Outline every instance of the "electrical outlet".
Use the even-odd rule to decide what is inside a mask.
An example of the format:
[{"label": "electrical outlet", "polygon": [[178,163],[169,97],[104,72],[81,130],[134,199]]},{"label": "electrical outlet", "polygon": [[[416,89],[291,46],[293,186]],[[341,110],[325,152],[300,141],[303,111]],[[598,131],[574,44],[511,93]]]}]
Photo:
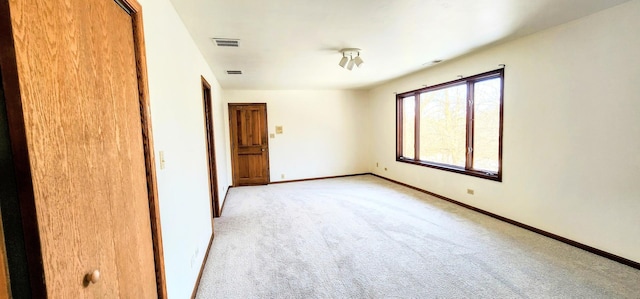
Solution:
[{"label": "electrical outlet", "polygon": [[285,178],[285,174],[281,174],[281,179],[284,179]]},{"label": "electrical outlet", "polygon": [[467,193],[471,195],[474,195],[474,190],[472,189],[467,189]]},{"label": "electrical outlet", "polygon": [[376,167],[379,167],[379,163],[377,161],[376,163]]}]

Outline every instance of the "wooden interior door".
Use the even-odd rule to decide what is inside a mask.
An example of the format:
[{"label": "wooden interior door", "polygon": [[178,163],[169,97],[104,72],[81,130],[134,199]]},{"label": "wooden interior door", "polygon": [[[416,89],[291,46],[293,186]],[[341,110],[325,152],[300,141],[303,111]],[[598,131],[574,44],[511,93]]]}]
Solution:
[{"label": "wooden interior door", "polygon": [[143,144],[140,97],[143,89],[139,84],[134,35],[132,16],[122,7],[133,1],[118,4],[112,0],[21,0],[0,2],[1,22],[2,62],[11,142],[23,219],[34,298],[157,298],[153,243],[152,239],[146,162]]},{"label": "wooden interior door", "polygon": [[253,104],[230,104],[229,105],[230,129],[230,134],[232,150],[232,160],[233,182],[233,186],[256,185],[261,185],[270,183],[269,172],[269,154],[268,139],[267,112],[265,103]]}]

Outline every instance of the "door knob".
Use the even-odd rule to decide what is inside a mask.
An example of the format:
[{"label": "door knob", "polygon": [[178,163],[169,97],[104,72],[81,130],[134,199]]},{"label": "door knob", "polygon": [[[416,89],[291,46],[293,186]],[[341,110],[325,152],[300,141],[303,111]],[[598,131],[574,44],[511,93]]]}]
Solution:
[{"label": "door knob", "polygon": [[96,269],[96,270],[86,274],[85,276],[85,280],[87,284],[90,283],[94,284],[98,282],[100,279],[100,271]]},{"label": "door knob", "polygon": [[266,150],[264,148],[260,150],[263,152]]}]

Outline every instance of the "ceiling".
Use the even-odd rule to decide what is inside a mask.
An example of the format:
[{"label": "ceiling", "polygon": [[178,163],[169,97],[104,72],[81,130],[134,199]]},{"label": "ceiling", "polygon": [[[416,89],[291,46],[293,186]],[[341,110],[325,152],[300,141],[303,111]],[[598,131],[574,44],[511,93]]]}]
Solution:
[{"label": "ceiling", "polygon": [[[224,89],[365,89],[375,85],[431,66],[434,60],[450,60],[485,46],[526,35],[591,14],[627,1],[623,0],[345,0],[170,0]],[[359,47],[365,64],[349,72],[337,65],[341,57],[340,48]],[[238,48],[217,47],[211,38],[231,38],[240,40]],[[226,70],[241,70],[243,75],[227,75]]]}]

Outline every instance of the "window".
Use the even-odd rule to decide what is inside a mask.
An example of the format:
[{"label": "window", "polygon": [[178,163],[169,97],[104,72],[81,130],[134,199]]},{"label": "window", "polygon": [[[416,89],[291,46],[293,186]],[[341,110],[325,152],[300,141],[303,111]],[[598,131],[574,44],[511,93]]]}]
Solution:
[{"label": "window", "polygon": [[485,73],[397,95],[397,161],[466,174],[498,181],[502,180],[502,117],[504,68]]}]

